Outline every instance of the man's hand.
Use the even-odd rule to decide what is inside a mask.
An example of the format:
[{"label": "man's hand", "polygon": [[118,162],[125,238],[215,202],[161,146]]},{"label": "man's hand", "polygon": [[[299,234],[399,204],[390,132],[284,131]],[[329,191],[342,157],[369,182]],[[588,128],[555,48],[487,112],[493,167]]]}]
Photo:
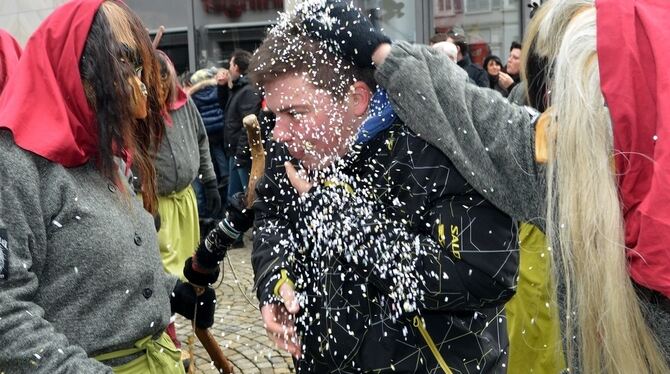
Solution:
[{"label": "man's hand", "polygon": [[288,283],[284,283],[280,288],[279,292],[283,302],[282,304],[271,303],[263,306],[261,309],[262,318],[267,332],[272,341],[280,348],[285,350],[298,359],[301,355],[301,349],[295,326],[295,315],[299,312],[300,307],[295,297],[295,293],[292,285]]},{"label": "man's hand", "polygon": [[498,77],[498,81],[501,87],[505,88],[503,89],[508,89],[514,82],[513,78],[511,76],[504,72],[500,71]]},{"label": "man's hand", "polygon": [[372,55],[372,59],[375,65],[378,67],[382,65],[391,51],[391,44],[387,43],[382,43],[384,44],[379,45],[376,49]]},{"label": "man's hand", "polygon": [[313,185],[307,178],[303,171],[297,171],[291,162],[287,161],[284,164],[286,170],[287,176],[289,180],[300,196],[308,192],[312,189]]}]

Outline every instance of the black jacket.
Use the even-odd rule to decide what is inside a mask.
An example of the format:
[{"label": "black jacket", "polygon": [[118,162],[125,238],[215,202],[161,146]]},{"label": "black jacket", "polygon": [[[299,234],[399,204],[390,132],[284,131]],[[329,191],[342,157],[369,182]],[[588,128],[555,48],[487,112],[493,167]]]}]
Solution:
[{"label": "black jacket", "polygon": [[[290,278],[305,299],[297,324],[302,334],[304,359],[298,362],[299,371],[317,373],[366,371],[418,373],[440,372],[437,356],[441,356],[454,373],[504,373],[507,359],[507,338],[503,305],[514,293],[518,262],[517,228],[515,222],[488,202],[468,184],[444,155],[401,125],[394,125],[351,154],[339,182],[316,188],[305,197],[298,197],[286,177],[283,162],[288,159],[283,146],[274,144],[269,147],[265,175],[256,188],[256,229],[252,259],[260,303],[279,302],[273,291],[278,282]],[[414,300],[403,295],[416,296]]]},{"label": "black jacket", "polygon": [[242,119],[247,115],[252,114],[256,114],[260,111],[261,97],[260,93],[251,85],[246,77],[242,76],[233,83],[233,87],[229,90],[228,86],[220,85],[218,87],[219,100],[224,110],[224,152],[227,157],[235,157],[240,140],[240,135],[244,129]]},{"label": "black jacket", "polygon": [[489,82],[488,73],[482,68],[474,64],[470,59],[469,55],[465,55],[462,60],[458,61],[457,64],[466,71],[470,79],[474,81],[477,86],[488,88],[489,86]]}]

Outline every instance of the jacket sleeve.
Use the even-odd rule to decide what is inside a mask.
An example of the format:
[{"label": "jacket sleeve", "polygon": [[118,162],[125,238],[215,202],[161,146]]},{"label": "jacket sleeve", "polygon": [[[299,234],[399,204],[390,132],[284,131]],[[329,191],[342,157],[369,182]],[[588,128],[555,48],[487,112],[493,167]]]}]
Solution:
[{"label": "jacket sleeve", "polygon": [[[40,282],[39,275],[39,263],[44,263],[47,249],[46,234],[37,191],[33,191],[16,186],[2,185],[0,189],[0,226],[3,238],[0,247],[4,248],[3,267],[7,267],[7,276],[0,280],[0,351],[0,372],[13,373],[43,373],[47,374],[86,373],[104,373],[113,374],[111,368],[88,357],[83,348],[69,342],[66,336],[56,330],[46,318],[43,309],[34,302]],[[7,167],[0,160],[0,179],[5,180]],[[29,180],[28,171],[24,170],[24,179]]]},{"label": "jacket sleeve", "polygon": [[526,108],[511,104],[496,91],[467,84],[467,74],[455,64],[426,47],[400,42],[392,46],[392,51],[376,73],[377,80],[389,92],[391,100],[398,115],[414,132],[438,148],[451,159],[461,173],[481,194],[515,219],[525,221],[542,216],[544,201],[543,172],[534,159],[534,140],[535,134],[532,116]]},{"label": "jacket sleeve", "polygon": [[226,85],[217,85],[217,94],[219,103],[221,110],[225,111],[228,101],[230,93],[230,88]]},{"label": "jacket sleeve", "polygon": [[[239,111],[241,119],[250,114],[258,115],[261,107],[261,95],[249,86],[247,86],[242,93],[239,103]],[[248,164],[250,159],[250,152],[247,132],[245,127],[243,125],[241,131],[236,150],[236,156],[240,163]]]},{"label": "jacket sleeve", "polygon": [[192,122],[196,128],[194,129],[197,137],[199,149],[199,176],[202,182],[207,182],[212,180],[216,180],[216,177],[213,166],[209,149],[209,143],[207,133],[202,118],[197,109],[193,101],[189,99],[187,105],[189,105],[190,117],[194,119]]},{"label": "jacket sleeve", "polygon": [[[472,310],[501,305],[511,298],[515,292],[518,263],[517,226],[510,218],[482,198],[475,195],[467,197],[444,196],[430,203],[420,224],[413,224],[402,215],[378,204],[372,199],[349,194],[341,189],[324,187],[316,190],[306,203],[312,215],[307,221],[318,221],[319,225],[307,228],[307,236],[316,242],[315,248],[329,248],[341,254],[347,263],[352,264],[368,281],[389,298],[398,309],[408,313],[417,310],[446,310],[455,311]],[[431,232],[423,230],[421,226],[432,226]],[[424,209],[414,206],[410,209]],[[435,186],[438,190],[444,186]]]},{"label": "jacket sleeve", "polygon": [[477,84],[480,88],[481,87],[489,88],[489,80],[488,75],[485,70],[478,70]]},{"label": "jacket sleeve", "polygon": [[[278,302],[279,298],[276,292],[283,282],[293,282],[296,278],[291,274],[290,257],[297,247],[296,227],[289,218],[290,210],[295,207],[288,202],[296,197],[293,188],[287,185],[283,164],[289,157],[276,155],[267,159],[265,173],[262,179],[256,185],[256,201],[254,202],[255,230],[253,238],[252,263],[258,300],[259,299],[261,306],[271,302]],[[281,146],[273,142],[268,148],[269,154],[273,154]]]}]

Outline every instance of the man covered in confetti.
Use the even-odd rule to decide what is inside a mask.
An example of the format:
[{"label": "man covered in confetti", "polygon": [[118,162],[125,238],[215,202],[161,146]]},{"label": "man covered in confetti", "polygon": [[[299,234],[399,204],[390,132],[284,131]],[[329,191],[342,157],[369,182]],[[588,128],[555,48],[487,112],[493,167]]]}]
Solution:
[{"label": "man covered in confetti", "polygon": [[256,187],[254,250],[252,256],[262,316],[271,339],[294,356],[298,372],[497,373],[506,372],[507,342],[503,304],[513,295],[518,263],[517,224],[470,186],[445,155],[409,130],[395,115],[385,92],[376,85],[371,57],[377,46],[390,40],[375,30],[369,20],[347,2],[311,1],[299,6],[294,14],[285,14],[272,30],[252,59],[249,77],[264,90],[268,107],[277,115],[272,141],[265,146],[268,152],[265,174]]}]

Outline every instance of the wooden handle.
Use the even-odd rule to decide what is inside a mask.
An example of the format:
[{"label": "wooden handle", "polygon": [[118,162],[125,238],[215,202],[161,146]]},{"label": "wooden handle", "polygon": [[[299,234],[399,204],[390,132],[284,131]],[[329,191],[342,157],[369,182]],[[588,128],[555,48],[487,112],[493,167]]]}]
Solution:
[{"label": "wooden handle", "polygon": [[249,145],[251,151],[252,163],[246,197],[247,208],[252,208],[255,197],[255,186],[262,177],[264,173],[265,163],[265,153],[262,138],[260,125],[256,115],[252,114],[244,117],[243,122],[248,134]]},{"label": "wooden handle", "polygon": [[165,31],[165,27],[162,25],[161,25],[158,30],[156,34],[152,43],[153,48],[156,49],[157,49],[161,39]]},{"label": "wooden handle", "polygon": [[209,329],[195,327],[195,333],[215,365],[219,372],[226,374],[231,374],[234,372],[234,368],[230,361],[225,357],[217,341],[211,333]]},{"label": "wooden handle", "polygon": [[[208,329],[194,326],[195,334],[207,352],[217,369],[224,374],[233,373],[233,367],[230,361],[224,355],[217,341]],[[205,292],[205,288],[193,285],[192,286],[197,296],[201,296]],[[192,358],[191,367],[188,369],[196,367],[195,366]]]}]

